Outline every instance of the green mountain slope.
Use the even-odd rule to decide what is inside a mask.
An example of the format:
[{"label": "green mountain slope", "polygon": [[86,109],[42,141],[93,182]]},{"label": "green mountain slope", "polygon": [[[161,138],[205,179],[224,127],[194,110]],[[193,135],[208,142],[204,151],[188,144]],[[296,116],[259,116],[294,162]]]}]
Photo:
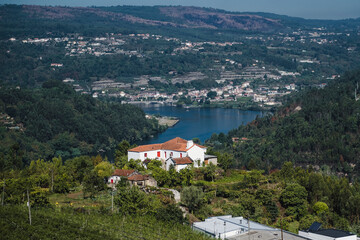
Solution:
[{"label": "green mountain slope", "polygon": [[[263,168],[267,170],[280,167],[284,161],[291,161],[298,165],[329,165],[335,170],[350,174],[359,174],[360,164],[360,101],[355,100],[355,92],[359,94],[360,71],[346,74],[343,78],[335,80],[323,89],[313,89],[290,98],[288,104],[273,115],[269,115],[263,118],[255,120],[246,126],[241,126],[237,129],[230,131],[227,136],[222,135],[214,136],[209,140],[209,144],[231,151],[235,157],[234,166],[239,167],[245,166]],[[238,143],[231,142],[234,137],[240,138]]]},{"label": "green mountain slope", "polygon": [[46,82],[40,90],[0,88],[0,111],[3,116],[0,131],[1,152],[5,154],[1,159],[12,162],[16,165],[21,165],[19,158],[26,163],[39,157],[48,159],[56,155],[64,158],[109,151],[119,142],[124,139],[132,142],[146,138],[161,130],[157,123],[151,120],[147,120],[143,111],[135,106],[101,102],[88,95],[77,94],[70,86],[57,82]]}]

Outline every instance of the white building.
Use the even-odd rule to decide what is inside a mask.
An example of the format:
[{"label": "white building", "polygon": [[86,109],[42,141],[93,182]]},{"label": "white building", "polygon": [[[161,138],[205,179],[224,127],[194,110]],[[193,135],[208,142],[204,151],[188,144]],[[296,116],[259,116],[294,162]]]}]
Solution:
[{"label": "white building", "polygon": [[250,221],[242,217],[233,217],[230,215],[226,215],[224,216],[220,216],[207,218],[204,222],[194,222],[192,228],[194,230],[202,232],[205,234],[218,239],[244,240],[255,239],[268,240],[272,240],[281,239],[281,235],[283,235],[283,238],[287,240],[309,240],[301,236],[295,234],[270,227],[256,222]]},{"label": "white building", "polygon": [[116,169],[112,175],[108,178],[108,184],[112,184],[116,185],[122,178],[125,179],[137,173],[136,171],[131,169],[129,170],[120,169]]},{"label": "white building", "polygon": [[[178,137],[175,138],[164,143],[157,144],[143,145],[133,148],[128,150],[128,160],[133,159],[139,159],[143,162],[148,159],[153,159],[160,160],[163,164],[164,168],[168,170],[172,164],[175,168],[178,171],[194,163],[194,167],[200,167],[207,164],[208,160],[205,155],[207,148],[203,146],[196,144],[191,140],[188,141]],[[216,162],[212,161],[213,165]]]},{"label": "white building", "polygon": [[299,231],[299,235],[307,238],[313,240],[357,240],[357,235],[346,231],[334,229],[320,229],[322,223],[314,222],[307,231]]}]

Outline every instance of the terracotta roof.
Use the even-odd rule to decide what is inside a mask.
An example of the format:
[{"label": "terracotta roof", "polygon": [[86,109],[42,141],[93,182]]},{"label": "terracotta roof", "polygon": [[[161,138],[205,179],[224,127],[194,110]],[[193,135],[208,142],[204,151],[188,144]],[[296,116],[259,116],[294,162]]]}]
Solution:
[{"label": "terracotta roof", "polygon": [[136,174],[131,176],[127,179],[130,181],[142,181],[147,180],[149,179],[149,175]]},{"label": "terracotta roof", "polygon": [[151,144],[149,145],[142,145],[128,150],[128,151],[133,152],[142,152],[146,151],[157,150],[161,149],[161,145],[163,144]]},{"label": "terracotta roof", "polygon": [[133,148],[134,149],[129,149],[130,152],[141,152],[155,150],[171,150],[176,151],[185,152],[191,148],[196,145],[197,146],[201,148],[207,148],[205,147],[197,144],[193,144],[190,148],[187,148],[187,140],[185,140],[179,137],[174,138],[164,143],[160,144],[156,144],[144,145]]},{"label": "terracotta roof", "polygon": [[112,175],[113,176],[120,176],[127,177],[136,171],[134,170],[130,170],[120,169],[116,169]]},{"label": "terracotta roof", "polygon": [[186,164],[192,164],[193,162],[190,157],[184,157],[180,158],[173,158],[173,160],[177,165]]}]

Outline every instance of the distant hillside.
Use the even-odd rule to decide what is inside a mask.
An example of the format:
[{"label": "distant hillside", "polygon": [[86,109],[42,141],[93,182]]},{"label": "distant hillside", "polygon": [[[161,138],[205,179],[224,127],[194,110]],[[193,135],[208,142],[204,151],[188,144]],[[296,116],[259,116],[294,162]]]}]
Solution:
[{"label": "distant hillside", "polygon": [[[319,166],[328,165],[337,171],[358,175],[360,168],[360,102],[359,97],[355,100],[355,93],[359,96],[360,92],[359,86],[360,78],[360,71],[356,71],[336,80],[323,89],[313,89],[304,93],[300,93],[289,100],[288,104],[272,115],[255,120],[246,126],[242,126],[230,132],[227,136],[221,135],[212,137],[208,143],[216,148],[233,153],[235,157],[234,166],[239,167],[246,166],[250,168],[255,167],[269,169],[279,168],[286,161],[291,161],[297,165],[306,165],[310,164]],[[238,143],[233,143],[233,138],[239,138]]]},{"label": "distant hillside", "polygon": [[[11,37],[28,36],[40,36],[51,32],[59,35],[69,33],[81,33],[85,35],[94,35],[109,32],[121,32],[126,33],[147,30],[145,31],[161,33],[176,28],[177,32],[172,34],[181,36],[189,34],[189,30],[196,29],[208,37],[211,37],[209,30],[216,31],[227,31],[250,32],[254,31],[269,32],[284,30],[301,25],[318,26],[328,25],[330,23],[335,23],[340,26],[342,21],[334,21],[306,20],[299,18],[295,18],[273,14],[261,13],[237,13],[214,9],[207,8],[172,6],[139,7],[131,6],[101,7],[73,7],[22,5],[4,5],[0,7],[0,32],[1,38],[6,39]],[[342,22],[347,24],[354,22],[359,23],[359,21],[352,20]]]},{"label": "distant hillside", "polygon": [[161,130],[157,122],[145,119],[145,114],[141,109],[135,106],[101,102],[88,95],[81,95],[77,93],[69,86],[56,82],[45,82],[42,89],[35,90],[0,88],[0,111],[4,117],[0,125],[0,168],[10,166],[19,167],[35,159],[41,158],[48,159],[58,155],[66,158],[89,154],[107,153],[111,155],[117,143],[125,139],[132,142],[144,139],[156,133]]}]

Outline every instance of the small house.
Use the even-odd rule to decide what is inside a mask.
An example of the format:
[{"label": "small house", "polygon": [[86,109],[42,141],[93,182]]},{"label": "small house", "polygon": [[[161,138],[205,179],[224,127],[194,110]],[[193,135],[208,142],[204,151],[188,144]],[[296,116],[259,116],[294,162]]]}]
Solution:
[{"label": "small house", "polygon": [[134,170],[116,169],[112,175],[108,178],[108,184],[114,184],[116,185],[122,179],[126,179],[134,174],[138,173]]}]

